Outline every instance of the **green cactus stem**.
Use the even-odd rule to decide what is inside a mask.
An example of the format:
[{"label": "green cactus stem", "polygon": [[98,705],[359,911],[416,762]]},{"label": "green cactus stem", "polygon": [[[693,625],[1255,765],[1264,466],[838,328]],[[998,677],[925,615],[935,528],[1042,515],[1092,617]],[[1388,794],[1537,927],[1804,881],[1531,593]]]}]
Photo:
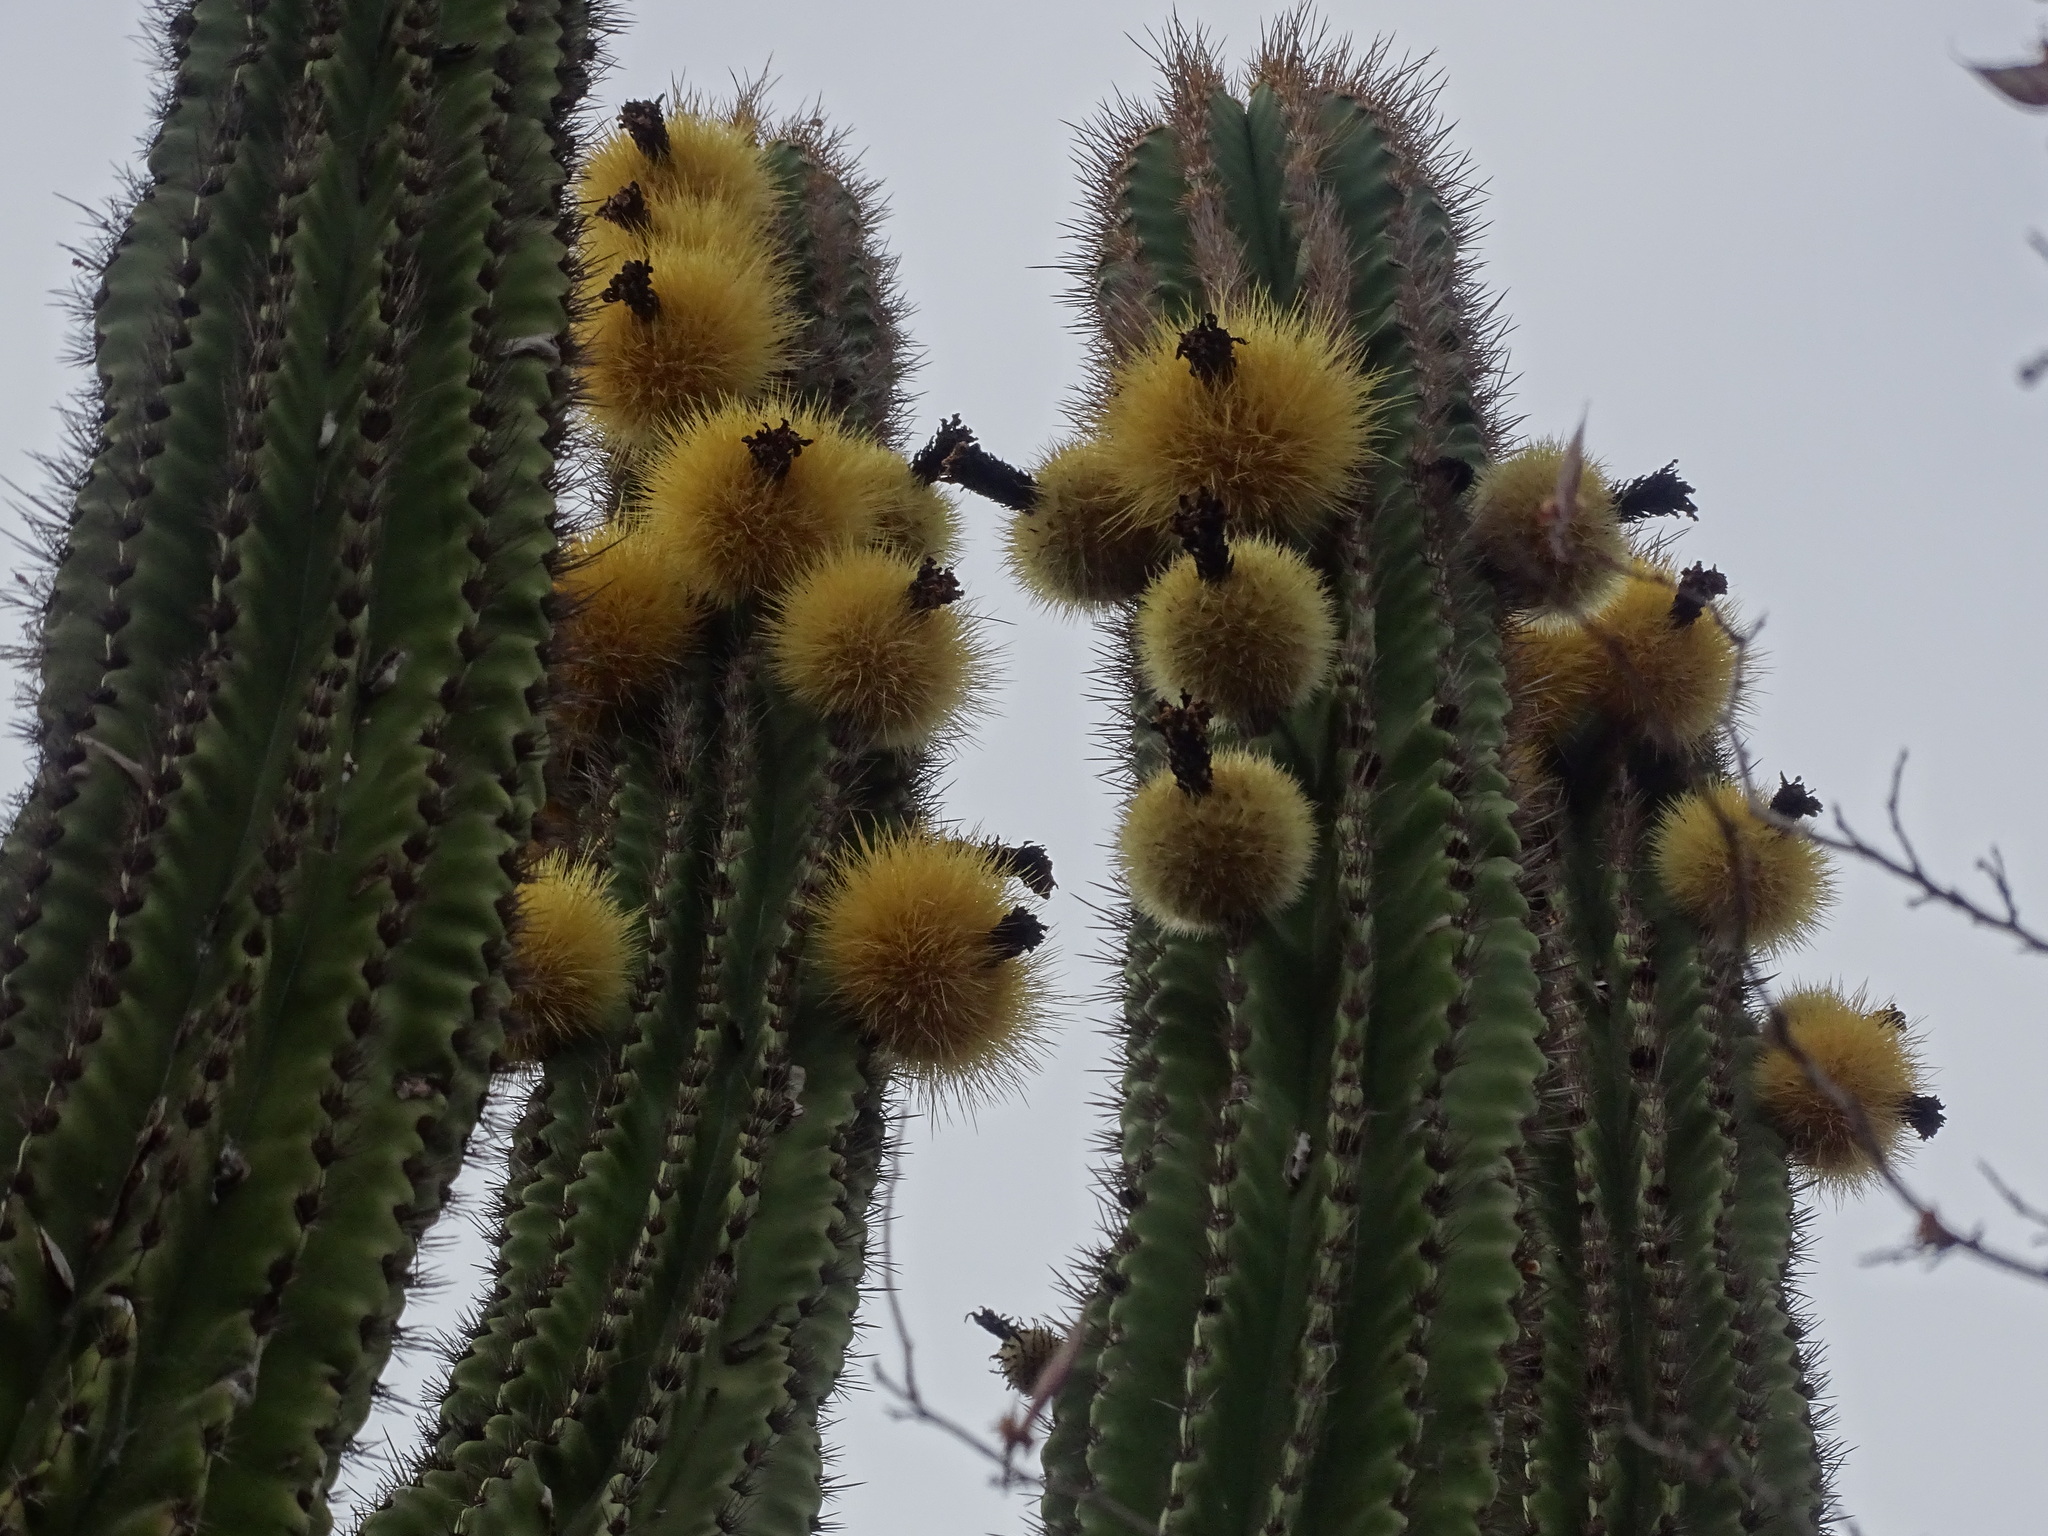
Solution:
[{"label": "green cactus stem", "polygon": [[[364,1523],[366,1536],[454,1532],[812,1530],[824,1493],[821,1417],[838,1384],[865,1266],[868,1211],[884,1166],[904,1052],[865,1027],[818,953],[819,924],[847,869],[894,836],[928,840],[923,746],[877,747],[845,719],[823,716],[793,695],[771,638],[790,622],[791,591],[767,590],[713,610],[664,674],[595,711],[591,729],[563,732],[550,767],[544,836],[608,867],[616,900],[643,911],[648,942],[626,1005],[594,1035],[520,1043],[541,1065],[514,1147],[494,1285],[451,1372],[429,1449]],[[959,592],[939,562],[951,512],[905,462],[883,453],[899,431],[902,337],[870,190],[814,125],[767,129],[751,96],[726,113],[638,102],[621,112],[621,135],[592,159],[584,196],[615,242],[620,194],[599,178],[634,173],[631,228],[647,241],[608,259],[645,263],[646,329],[685,321],[663,267],[691,254],[664,241],[664,181],[707,185],[716,166],[734,204],[757,173],[774,194],[761,239],[777,253],[794,322],[788,365],[763,383],[757,430],[730,416],[741,481],[793,488],[831,453],[863,452],[887,469],[901,503],[934,518],[892,598],[905,625],[932,621]],[[594,532],[588,607],[565,630],[572,667],[626,654],[604,606],[640,577],[626,559],[657,561],[669,469],[622,452],[607,501],[622,506],[612,533]],[[967,853],[992,883],[1045,887],[1042,849]],[[974,962],[986,974],[1016,966],[1042,930],[1017,918],[1015,942]],[[884,515],[866,533],[871,544],[913,539],[918,517]],[[692,398],[669,408],[699,434],[728,419]],[[729,224],[706,220],[723,252],[741,243]],[[612,292],[610,268],[593,267],[584,284]],[[609,367],[595,331],[588,367]]]},{"label": "green cactus stem", "polygon": [[416,1245],[451,1184],[498,1040],[503,911],[535,801],[567,279],[558,205],[590,43],[582,4],[195,0],[167,17],[172,76],[139,201],[108,242],[92,303],[100,408],[55,546],[40,634],[39,770],[4,857],[14,911],[0,992],[8,1170],[0,1259],[15,1282],[0,1313],[0,1530],[324,1529],[324,1495],[382,1366]]},{"label": "green cactus stem", "polygon": [[[1130,918],[1120,1120],[1107,1180],[1120,1221],[1075,1280],[1084,1343],[1045,1444],[1047,1530],[1105,1536],[1136,1518],[1182,1536],[1355,1532],[1509,1533],[1812,1532],[1826,1511],[1828,1455],[1792,1282],[1795,1169],[1748,1087],[1760,1031],[1740,933],[1703,933],[1658,884],[1650,835],[1665,804],[1721,767],[1713,735],[1658,709],[1659,660],[1695,647],[1698,691],[1726,678],[1710,573],[1628,591],[1577,621],[1585,690],[1554,670],[1511,694],[1502,648],[1545,573],[1572,604],[1601,602],[1627,572],[1628,545],[1556,518],[1561,472],[1620,530],[1647,516],[1695,510],[1673,467],[1627,485],[1618,511],[1596,469],[1561,454],[1519,519],[1560,532],[1505,567],[1474,541],[1474,480],[1505,456],[1496,325],[1463,255],[1472,198],[1412,71],[1317,43],[1300,14],[1276,25],[1235,82],[1198,35],[1169,30],[1158,105],[1124,102],[1090,128],[1082,151],[1093,194],[1074,271],[1097,365],[1077,427],[1101,464],[1103,526],[1172,526],[1199,578],[1126,591],[1147,634],[1154,603],[1222,601],[1236,540],[1277,530],[1319,570],[1339,627],[1328,674],[1280,720],[1247,719],[1231,742],[1284,770],[1312,805],[1318,849],[1305,879],[1257,901],[1218,872],[1278,825],[1249,798],[1225,816],[1199,808],[1221,791],[1188,767],[1200,699],[1167,710],[1130,635],[1114,687],[1131,702],[1130,761],[1141,783],[1121,843],[1140,911]],[[1306,358],[1333,327],[1345,371],[1371,381],[1371,447],[1322,499],[1279,500],[1285,476],[1325,474],[1331,438],[1278,450],[1249,427],[1289,348]],[[943,472],[1030,518],[1054,515],[1050,477],[953,452]],[[1338,398],[1341,386],[1297,362],[1291,399]],[[1652,649],[1630,651],[1626,599]]]}]

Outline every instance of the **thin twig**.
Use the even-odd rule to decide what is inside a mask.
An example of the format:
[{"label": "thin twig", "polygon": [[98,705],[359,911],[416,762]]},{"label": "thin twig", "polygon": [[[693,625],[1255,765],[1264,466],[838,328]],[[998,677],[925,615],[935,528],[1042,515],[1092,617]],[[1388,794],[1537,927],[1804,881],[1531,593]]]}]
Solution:
[{"label": "thin twig", "polygon": [[2029,953],[2048,955],[2048,938],[2024,923],[2002,854],[1995,846],[1975,862],[1977,870],[1989,882],[1996,906],[1974,899],[1957,886],[1946,883],[1930,872],[1906,829],[1900,806],[1903,775],[1909,753],[1902,749],[1895,763],[1887,803],[1887,818],[1896,852],[1870,843],[1852,828],[1838,807],[1834,816],[1838,836],[1809,832],[1822,845],[1874,865],[1917,889],[1913,905],[1939,904],[1961,913],[1974,923],[2011,936]]},{"label": "thin twig", "polygon": [[894,1420],[930,1424],[997,1467],[994,1485],[1008,1492],[1019,1488],[1051,1493],[1099,1508],[1119,1523],[1142,1536],[1154,1536],[1156,1526],[1122,1504],[1091,1489],[1077,1487],[1053,1476],[1034,1476],[1015,1465],[1015,1451],[1031,1446],[1031,1429],[1064,1380],[1078,1354],[1084,1325],[1079,1320],[1035,1385],[1033,1395],[1021,1414],[1013,1411],[1000,1422],[997,1439],[989,1439],[929,1405],[921,1393],[915,1373],[914,1344],[895,1284],[892,1251],[894,1212],[892,1182],[883,1195],[881,1254],[885,1293],[902,1356],[900,1381],[878,1363],[873,1370],[881,1390],[899,1405],[888,1410]]}]

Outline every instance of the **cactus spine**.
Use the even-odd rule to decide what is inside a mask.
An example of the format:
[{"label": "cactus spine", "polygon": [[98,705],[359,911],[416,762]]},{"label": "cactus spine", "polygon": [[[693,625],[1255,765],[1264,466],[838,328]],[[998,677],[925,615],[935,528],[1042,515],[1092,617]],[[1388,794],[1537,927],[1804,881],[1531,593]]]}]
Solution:
[{"label": "cactus spine", "polygon": [[[1825,1511],[1827,1450],[1788,1272],[1796,1232],[1788,1151],[1750,1085],[1799,1094],[1799,1072],[1752,1073],[1766,1047],[1745,959],[1747,924],[1689,918],[1657,879],[1658,814],[1715,775],[1735,650],[1713,611],[1718,572],[1670,572],[1631,553],[1626,523],[1691,505],[1672,470],[1615,488],[1561,443],[1507,455],[1492,325],[1461,252],[1470,194],[1412,70],[1322,47],[1299,14],[1273,28],[1236,88],[1198,36],[1169,31],[1159,106],[1121,105],[1092,128],[1082,153],[1096,196],[1075,268],[1098,365],[1080,440],[1027,477],[965,446],[948,473],[1015,508],[1014,560],[1040,595],[1092,606],[1123,597],[1134,794],[1120,844],[1130,885],[1122,1101],[1108,1180],[1121,1221],[1079,1279],[1081,1346],[1045,1444],[1047,1530],[1103,1536],[1137,1522],[1190,1536],[1348,1532],[1812,1532]],[[1721,886],[1701,915],[1760,913],[1759,868],[1776,880],[1772,938],[1798,931],[1825,881],[1811,859],[1745,856],[1739,836],[1796,839],[1795,808],[1742,802],[1702,877]],[[1327,673],[1287,661],[1317,638],[1311,582],[1279,604],[1254,582],[1277,540],[1306,557],[1334,598],[1335,658]],[[1223,791],[1255,761],[1309,803],[1318,846],[1305,876],[1283,866],[1286,796]],[[1893,1126],[1916,1114],[1898,1048],[1855,1047]],[[1349,425],[1329,359],[1371,389],[1360,425]],[[1162,573],[1140,536],[1172,533],[1187,551]],[[1808,1095],[1810,1146],[1844,1148]],[[1511,696],[1503,643],[1523,661]]]},{"label": "cactus spine", "polygon": [[[816,127],[770,128],[749,95],[728,112],[631,102],[584,172],[583,375],[608,456],[607,521],[584,536],[563,638],[564,729],[551,764],[542,839],[608,868],[614,900],[644,913],[646,945],[626,1002],[589,1033],[551,1036],[545,1019],[521,1020],[518,1052],[542,1064],[514,1144],[493,1289],[453,1370],[427,1455],[364,1525],[365,1534],[810,1530],[825,1492],[820,1420],[850,1341],[872,1193],[884,1168],[892,1087],[907,1071],[941,1091],[1004,1072],[1031,1028],[1029,953],[1043,932],[1019,899],[1050,878],[1030,853],[950,840],[926,825],[927,740],[961,698],[975,662],[942,558],[953,539],[951,506],[885,444],[896,435],[903,340],[870,192]],[[648,574],[695,617],[669,651],[619,639],[624,589]]]},{"label": "cactus spine", "polygon": [[573,0],[196,0],[169,13],[170,80],[143,191],[105,251],[91,308],[98,392],[54,552],[40,634],[39,769],[4,849],[10,924],[0,984],[0,1092],[8,1179],[0,1227],[0,1530],[112,1532],[319,1526],[339,1450],[367,1410],[416,1245],[453,1179],[499,1038],[501,912],[538,788],[539,699],[567,287],[557,205],[590,46],[587,8]]}]

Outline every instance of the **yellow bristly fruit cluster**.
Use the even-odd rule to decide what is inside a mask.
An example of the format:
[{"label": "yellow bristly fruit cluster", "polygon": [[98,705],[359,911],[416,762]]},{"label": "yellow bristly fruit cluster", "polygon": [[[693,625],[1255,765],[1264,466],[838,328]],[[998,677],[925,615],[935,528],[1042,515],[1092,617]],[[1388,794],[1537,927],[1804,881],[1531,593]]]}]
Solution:
[{"label": "yellow bristly fruit cluster", "polygon": [[971,1102],[1005,1086],[1029,1063],[1043,1022],[1034,955],[1044,927],[1018,896],[1047,892],[1050,879],[1034,881],[1022,852],[901,829],[882,833],[853,848],[841,863],[817,912],[814,940],[818,957],[838,996],[907,1075],[935,1096]]},{"label": "yellow bristly fruit cluster", "polygon": [[767,616],[774,677],[798,699],[878,746],[911,747],[937,732],[969,696],[983,657],[953,602],[959,589],[941,566],[958,542],[952,503],[881,442],[787,392],[801,320],[786,259],[780,197],[752,120],[629,102],[618,132],[595,151],[582,174],[580,381],[620,482],[619,510],[567,549],[557,587],[565,599],[558,718],[573,731],[655,695],[719,611],[759,606]]},{"label": "yellow bristly fruit cluster", "polygon": [[557,851],[545,855],[517,890],[517,907],[512,929],[510,1024],[503,1049],[505,1059],[516,1062],[539,1061],[565,1042],[601,1031],[626,998],[628,973],[638,949],[635,915],[621,908],[611,893],[609,876],[595,865]]},{"label": "yellow bristly fruit cluster", "polygon": [[1909,1130],[1924,1140],[1941,1126],[1944,1116],[1940,1102],[1925,1093],[1926,1075],[1916,1040],[1903,1013],[1891,1006],[1871,1007],[1862,996],[1849,997],[1829,988],[1806,988],[1780,998],[1751,1072],[1757,1101],[1785,1141],[1788,1154],[1823,1186],[1845,1190],[1869,1180],[1878,1170],[1880,1156],[1888,1163],[1902,1154]]},{"label": "yellow bristly fruit cluster", "polygon": [[1306,798],[1285,769],[1247,747],[1209,752],[1209,721],[1249,738],[1272,730],[1326,682],[1337,630],[1326,583],[1301,551],[1353,497],[1368,457],[1379,403],[1350,341],[1326,320],[1257,301],[1160,322],[1147,342],[1117,368],[1089,435],[1059,447],[1031,472],[1008,533],[1012,570],[1042,602],[1071,610],[1099,610],[1134,602],[1139,667],[1153,693],[1186,706],[1165,711],[1194,757],[1158,774],[1128,806],[1117,846],[1133,898],[1152,918],[1179,932],[1227,931],[1289,905],[1306,877],[1315,841]]}]

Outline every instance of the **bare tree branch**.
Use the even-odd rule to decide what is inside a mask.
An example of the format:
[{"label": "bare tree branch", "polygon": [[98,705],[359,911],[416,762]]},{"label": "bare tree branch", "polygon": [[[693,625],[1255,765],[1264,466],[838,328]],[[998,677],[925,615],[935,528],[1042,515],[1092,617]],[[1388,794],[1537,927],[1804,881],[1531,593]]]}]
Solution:
[{"label": "bare tree branch", "polygon": [[881,1264],[892,1325],[901,1346],[900,1379],[894,1379],[878,1362],[873,1371],[880,1388],[899,1405],[888,1410],[892,1419],[926,1424],[944,1433],[995,1466],[994,1485],[1006,1491],[1051,1492],[1100,1509],[1122,1525],[1143,1536],[1156,1536],[1155,1524],[1095,1490],[1075,1486],[1055,1477],[1033,1475],[1016,1465],[1017,1452],[1031,1448],[1036,1423],[1069,1374],[1082,1344],[1084,1320],[1078,1319],[1059,1349],[1043,1371],[1027,1404],[1003,1416],[993,1439],[977,1433],[956,1419],[933,1408],[923,1396],[916,1377],[915,1348],[895,1282],[892,1249],[894,1215],[892,1182],[884,1193],[881,1229]]},{"label": "bare tree branch", "polygon": [[2012,936],[2028,953],[2048,955],[2048,938],[2024,923],[2001,851],[1994,846],[1976,862],[1976,868],[1989,884],[1992,900],[1985,903],[1935,876],[1926,865],[1905,826],[1900,806],[1903,775],[1909,754],[1902,749],[1895,763],[1887,803],[1887,820],[1896,849],[1886,849],[1867,841],[1850,826],[1838,807],[1835,816],[1837,837],[1811,831],[1807,834],[1826,847],[1874,865],[1916,889],[1911,905],[1943,905],[1967,917],[1972,923]]}]

